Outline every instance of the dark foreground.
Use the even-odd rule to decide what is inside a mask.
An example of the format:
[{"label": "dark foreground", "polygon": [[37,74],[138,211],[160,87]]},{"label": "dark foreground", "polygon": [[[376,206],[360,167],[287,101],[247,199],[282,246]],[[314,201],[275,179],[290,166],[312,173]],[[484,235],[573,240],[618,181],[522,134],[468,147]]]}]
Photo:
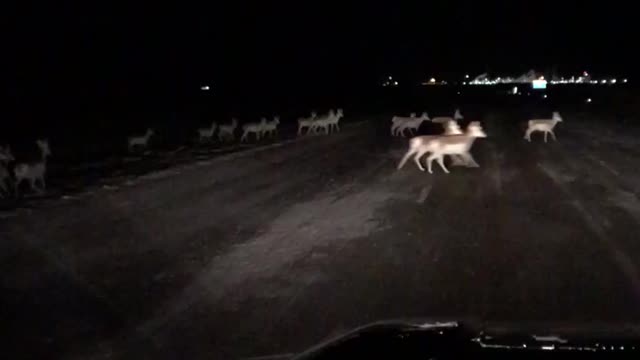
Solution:
[{"label": "dark foreground", "polygon": [[104,190],[74,201],[59,201],[0,220],[0,312],[5,346],[0,350],[17,358],[230,358],[296,352],[323,339],[375,320],[412,317],[464,320],[469,319],[515,323],[557,323],[601,328],[640,323],[640,199],[640,153],[633,135],[565,115],[565,122],[557,126],[558,143],[543,144],[539,134],[531,144],[522,141],[522,130],[508,116],[488,115],[482,119],[490,138],[479,140],[472,151],[481,169],[452,168],[449,176],[436,167],[434,175],[419,172],[412,162],[396,173],[395,166],[405,150],[405,140],[390,139],[385,128],[357,126],[334,136],[312,138],[258,152],[217,159],[161,177],[150,177],[132,186]]}]

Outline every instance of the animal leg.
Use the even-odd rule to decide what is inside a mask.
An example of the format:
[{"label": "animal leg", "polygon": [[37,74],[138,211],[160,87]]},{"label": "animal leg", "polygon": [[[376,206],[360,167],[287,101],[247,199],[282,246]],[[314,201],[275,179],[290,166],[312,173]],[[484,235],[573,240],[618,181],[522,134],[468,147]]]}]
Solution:
[{"label": "animal leg", "polygon": [[527,129],[526,133],[525,134],[524,139],[530,142],[532,140],[530,139],[531,133],[534,131],[531,129]]},{"label": "animal leg", "polygon": [[451,165],[454,166],[463,166],[467,165],[463,157],[459,155],[451,155],[452,161]]},{"label": "animal leg", "polygon": [[460,156],[465,160],[466,164],[467,167],[471,167],[478,168],[480,167],[478,163],[477,163],[469,152],[468,152]]},{"label": "animal leg", "polygon": [[420,161],[420,160],[424,154],[428,152],[426,149],[420,149],[416,155],[415,154],[414,161],[418,167],[421,171],[425,171]]},{"label": "animal leg", "polygon": [[447,168],[445,167],[444,162],[444,157],[445,156],[441,155],[437,157],[438,165],[439,163],[440,167],[444,170],[444,172],[448,174],[449,172]]},{"label": "animal leg", "polygon": [[544,142],[547,143],[547,139],[548,131],[544,131]]},{"label": "animal leg", "polygon": [[557,139],[553,131],[554,130],[550,130],[550,134],[551,134],[554,141],[557,141]]},{"label": "animal leg", "polygon": [[432,174],[432,163],[434,159],[438,157],[438,155],[434,153],[432,153],[427,159],[427,168],[429,173]]}]

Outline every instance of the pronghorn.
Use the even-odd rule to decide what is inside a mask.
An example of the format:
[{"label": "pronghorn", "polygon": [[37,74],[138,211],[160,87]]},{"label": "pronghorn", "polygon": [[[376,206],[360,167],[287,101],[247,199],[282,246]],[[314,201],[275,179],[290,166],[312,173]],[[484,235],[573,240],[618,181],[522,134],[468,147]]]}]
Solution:
[{"label": "pronghorn", "polygon": [[237,119],[233,118],[232,117],[231,123],[227,124],[220,125],[218,129],[218,138],[221,142],[222,141],[226,138],[230,138],[232,141],[234,138],[234,133],[238,123]]},{"label": "pronghorn", "polygon": [[[18,195],[19,185],[24,180],[28,180],[31,188],[39,192],[43,192],[46,187],[45,177],[46,173],[46,165],[47,157],[52,155],[49,146],[47,139],[44,140],[37,140],[36,143],[41,153],[41,160],[37,162],[24,163],[20,163],[16,165],[14,170],[15,180],[14,186],[16,195]],[[37,181],[40,181],[43,188],[39,189],[35,186]]]},{"label": "pronghorn", "polygon": [[217,125],[217,124],[214,120],[209,128],[202,128],[198,129],[199,137],[199,141],[211,140],[212,137],[215,132]]},{"label": "pronghorn", "polygon": [[[398,170],[402,168],[410,156],[414,154],[418,154],[414,158],[420,169],[421,167],[418,159],[422,156],[428,151],[423,144],[442,135],[426,135],[424,136],[420,136],[414,137],[410,140],[409,145],[409,149],[397,167]],[[443,135],[447,136],[454,135],[458,135],[463,134],[457,122],[453,121],[448,122]],[[458,164],[461,161],[454,156],[453,155],[454,164]]]},{"label": "pronghorn", "polygon": [[261,118],[261,119],[259,123],[248,123],[243,125],[242,127],[243,131],[243,135],[241,137],[240,141],[243,142],[248,140],[248,137],[250,133],[254,133],[256,137],[256,140],[260,140],[264,126],[268,123],[265,117]]},{"label": "pronghorn", "polygon": [[416,133],[423,121],[430,121],[428,114],[424,111],[421,116],[408,119],[405,119],[405,121],[400,122],[396,129],[396,133],[405,137],[404,130],[408,129],[411,135],[415,129]]},{"label": "pronghorn", "polygon": [[[450,173],[444,165],[444,155],[460,155],[466,162],[469,166],[479,167],[469,152],[476,138],[482,138],[487,137],[479,122],[473,120],[467,127],[465,134],[439,137],[430,141],[426,145],[427,151],[432,152],[427,159],[427,165],[429,173],[432,173],[432,163],[434,159],[437,159],[439,165],[446,173]],[[419,160],[416,162],[419,164]]]},{"label": "pronghorn", "polygon": [[10,147],[7,144],[6,148],[0,147],[0,197],[4,197],[3,193],[9,193],[8,184],[8,180],[10,180],[10,172],[8,166],[11,162],[15,160],[12,154]]},{"label": "pronghorn", "polygon": [[273,120],[273,121],[265,123],[262,128],[262,136],[264,136],[268,133],[270,137],[277,135],[278,131],[277,127],[279,126],[280,121],[278,116],[275,116]]},{"label": "pronghorn", "polygon": [[430,122],[443,124],[443,127],[446,127],[446,124],[450,121],[458,121],[464,119],[464,118],[460,112],[459,109],[455,109],[455,111],[453,117],[443,116],[434,117]]},{"label": "pronghorn", "polygon": [[[327,114],[316,117],[316,119],[313,123],[309,131],[315,133],[317,132],[319,128],[323,128],[326,135],[330,133],[331,128],[331,124],[335,121],[334,119],[337,115],[332,108]],[[342,116],[342,114],[339,115]],[[341,114],[341,110],[340,111]]]},{"label": "pronghorn", "polygon": [[554,128],[558,122],[563,122],[562,118],[558,112],[553,112],[552,119],[533,119],[528,121],[528,127],[525,134],[524,139],[530,142],[531,141],[530,137],[533,132],[538,131],[544,132],[544,142],[547,143],[547,134],[551,134],[554,141],[556,141],[556,137],[553,131]]},{"label": "pronghorn", "polygon": [[310,118],[299,118],[298,121],[298,130],[297,135],[300,136],[302,135],[302,130],[307,129],[307,134],[309,133],[312,126],[317,116],[317,112],[313,111],[312,110]]},{"label": "pronghorn", "polygon": [[139,146],[145,148],[147,147],[149,139],[154,133],[154,131],[150,128],[149,127],[146,131],[145,135],[141,136],[129,137],[128,140],[128,150],[131,151],[137,146]]},{"label": "pronghorn", "polygon": [[392,136],[397,135],[396,132],[398,127],[404,122],[416,118],[416,114],[417,113],[413,112],[408,116],[410,117],[393,116],[391,121],[392,123],[390,130]]},{"label": "pronghorn", "polygon": [[339,123],[340,119],[344,116],[343,111],[343,109],[339,108],[336,112],[334,116],[328,121],[329,130],[334,130],[338,132],[340,131]]},{"label": "pronghorn", "polygon": [[[485,137],[487,136],[478,121],[469,123],[465,133],[460,135],[440,136],[425,139],[417,138],[410,139],[410,152],[417,153],[414,160],[421,171],[425,171],[419,160],[421,156],[428,152],[431,153],[427,159],[428,171],[432,173],[431,165],[433,160],[436,159],[443,170],[447,173],[450,173],[444,165],[444,155],[459,156],[463,158],[468,166],[479,167],[469,152],[476,138]],[[406,160],[411,154],[408,153],[398,166],[399,170]]]}]

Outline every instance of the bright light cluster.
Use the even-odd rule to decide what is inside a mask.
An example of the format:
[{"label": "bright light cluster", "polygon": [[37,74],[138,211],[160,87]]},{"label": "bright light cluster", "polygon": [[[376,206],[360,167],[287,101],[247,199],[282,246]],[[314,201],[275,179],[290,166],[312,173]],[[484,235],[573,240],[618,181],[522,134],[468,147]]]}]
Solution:
[{"label": "bright light cluster", "polygon": [[[516,78],[510,77],[503,77],[490,78],[486,73],[476,76],[473,80],[461,83],[464,85],[487,85],[528,83],[532,83],[536,81],[545,80],[545,77],[537,75],[534,70],[530,70],[530,71]],[[558,78],[554,76],[552,79],[548,80],[548,83],[553,85],[560,84],[610,84],[625,83],[629,82],[626,78],[619,81],[615,78],[595,80],[591,78],[591,76],[588,72],[584,71],[580,77],[573,76],[569,78],[562,77]],[[465,75],[465,79],[468,79],[468,75]]]},{"label": "bright light cluster", "polygon": [[392,86],[398,86],[399,84],[397,80],[393,80],[393,78],[392,76],[388,76],[388,77],[382,84],[383,87]]}]

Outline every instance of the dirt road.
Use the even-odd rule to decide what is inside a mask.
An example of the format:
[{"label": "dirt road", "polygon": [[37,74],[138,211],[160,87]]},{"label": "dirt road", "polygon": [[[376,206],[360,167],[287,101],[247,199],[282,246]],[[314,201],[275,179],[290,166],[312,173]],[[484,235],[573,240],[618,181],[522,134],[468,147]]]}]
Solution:
[{"label": "dirt road", "polygon": [[419,172],[411,161],[399,172],[394,168],[405,150],[406,140],[388,138],[388,127],[358,126],[328,137],[315,137],[260,151],[219,158],[140,179],[128,186],[106,189],[81,199],[54,202],[0,221],[0,306],[7,352],[18,358],[230,358],[296,352],[331,335],[377,320],[404,317],[427,317],[462,320],[469,318],[514,322],[556,322],[608,325],[640,322],[640,240],[640,174],[637,143],[631,134],[612,133],[602,124],[571,126],[569,115],[557,128],[558,142],[544,144],[539,134],[531,144],[522,140],[522,130],[503,115],[486,115],[482,120],[490,137],[478,141],[472,151],[481,169],[453,168],[448,176],[436,166],[434,175]]}]

